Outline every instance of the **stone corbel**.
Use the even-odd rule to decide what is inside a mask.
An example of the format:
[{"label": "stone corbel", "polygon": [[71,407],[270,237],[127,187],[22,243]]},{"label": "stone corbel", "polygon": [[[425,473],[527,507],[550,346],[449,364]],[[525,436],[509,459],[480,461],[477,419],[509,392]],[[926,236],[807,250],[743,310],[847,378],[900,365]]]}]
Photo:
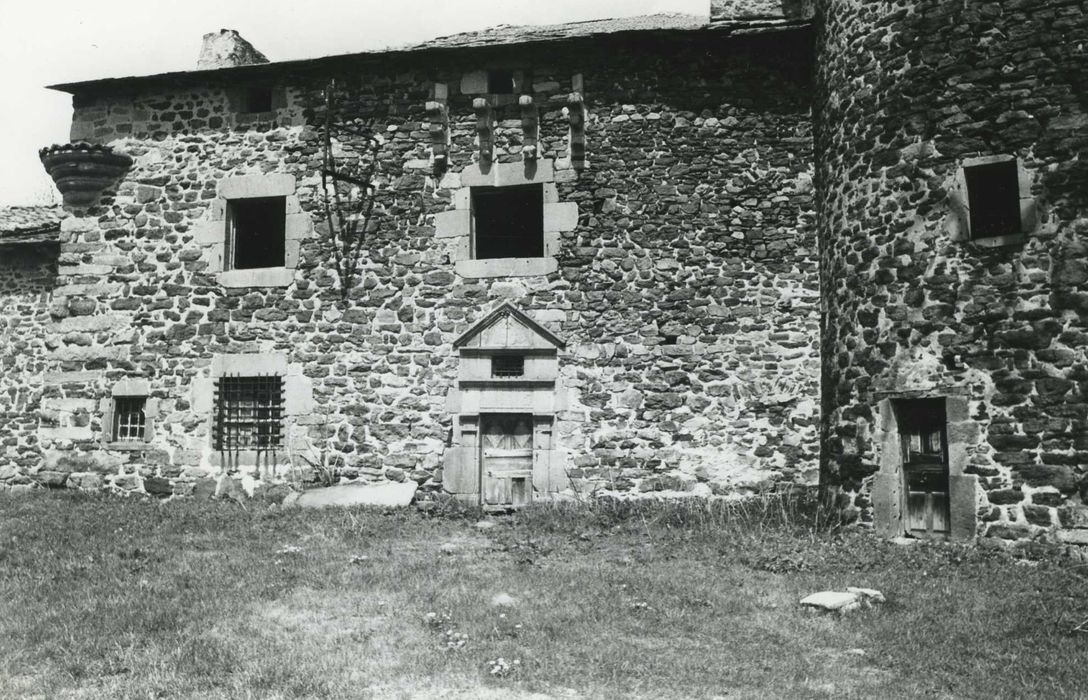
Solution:
[{"label": "stone corbel", "polygon": [[481,165],[491,164],[493,154],[494,125],[492,119],[492,111],[489,101],[485,98],[477,98],[472,102],[477,121],[476,127],[479,143],[479,158]]},{"label": "stone corbel", "polygon": [[570,156],[572,167],[576,170],[582,170],[585,166],[585,129],[586,113],[582,93],[574,92],[569,95],[566,109],[569,125]]},{"label": "stone corbel", "polygon": [[535,161],[539,156],[538,142],[539,138],[539,121],[537,108],[531,95],[522,95],[519,99],[519,104],[521,108],[521,114],[523,134],[523,159],[527,161]]},{"label": "stone corbel", "polygon": [[41,148],[39,155],[41,162],[63,196],[64,205],[72,207],[87,207],[95,203],[101,194],[126,173],[134,162],[129,156],[114,152],[111,147],[80,142]]},{"label": "stone corbel", "polygon": [[450,136],[447,99],[447,86],[443,83],[436,83],[433,90],[433,99],[426,103],[426,112],[428,117],[433,159],[433,173],[436,178],[440,178],[448,168],[448,151],[450,140]]}]

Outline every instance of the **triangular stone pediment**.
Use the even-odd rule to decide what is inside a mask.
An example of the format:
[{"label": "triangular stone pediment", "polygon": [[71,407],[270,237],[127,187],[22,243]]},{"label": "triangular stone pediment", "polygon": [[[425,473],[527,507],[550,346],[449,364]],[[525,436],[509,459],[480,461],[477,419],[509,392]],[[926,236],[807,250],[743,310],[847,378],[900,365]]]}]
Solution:
[{"label": "triangular stone pediment", "polygon": [[490,349],[501,350],[552,350],[565,348],[565,342],[507,301],[472,326],[454,341],[454,348]]}]

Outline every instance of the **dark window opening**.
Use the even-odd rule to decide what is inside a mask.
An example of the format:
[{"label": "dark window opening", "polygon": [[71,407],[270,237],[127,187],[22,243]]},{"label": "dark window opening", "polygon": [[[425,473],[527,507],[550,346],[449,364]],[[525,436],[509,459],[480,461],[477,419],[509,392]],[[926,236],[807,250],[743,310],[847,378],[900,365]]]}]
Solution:
[{"label": "dark window opening", "polygon": [[474,222],[475,259],[543,257],[544,253],[543,236],[543,187],[538,185],[512,187],[472,188],[472,202]]},{"label": "dark window opening", "polygon": [[670,334],[666,334],[662,336],[661,345],[676,345],[678,341],[678,335]]},{"label": "dark window opening", "polygon": [[228,204],[228,218],[230,229],[226,259],[228,269],[248,269],[285,266],[285,220],[286,200],[283,196],[230,200]]},{"label": "dark window opening", "polygon": [[524,371],[525,357],[521,355],[497,355],[492,357],[491,365],[493,377],[518,377],[524,375]]},{"label": "dark window opening", "polygon": [[965,175],[970,213],[970,231],[973,239],[1015,235],[1022,233],[1021,225],[1017,161],[1010,160],[965,168]]},{"label": "dark window opening", "polygon": [[146,401],[145,397],[115,397],[113,401],[112,436],[113,441],[142,441],[145,436],[145,425],[146,421],[145,410]]},{"label": "dark window opening", "polygon": [[269,87],[251,87],[246,89],[243,98],[243,111],[246,113],[253,113],[268,112],[272,111],[272,89]]},{"label": "dark window opening", "polygon": [[495,94],[513,94],[514,88],[513,72],[508,70],[488,70],[488,93]]},{"label": "dark window opening", "polygon": [[216,383],[216,393],[215,446],[217,450],[259,449],[277,447],[282,444],[283,392],[281,376],[262,376],[258,377],[222,377]]},{"label": "dark window opening", "polygon": [[901,400],[894,402],[900,438],[906,501],[907,530],[912,533],[946,533],[950,531],[948,458],[945,399],[940,398]]}]

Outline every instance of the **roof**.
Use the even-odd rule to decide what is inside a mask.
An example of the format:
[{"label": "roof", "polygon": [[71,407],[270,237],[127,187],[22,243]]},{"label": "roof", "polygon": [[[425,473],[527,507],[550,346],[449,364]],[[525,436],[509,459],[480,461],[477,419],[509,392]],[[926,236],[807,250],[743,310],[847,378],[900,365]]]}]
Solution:
[{"label": "roof", "polygon": [[[672,34],[684,32],[751,33],[786,30],[809,25],[807,20],[758,15],[720,16],[712,23],[704,16],[676,13],[663,13],[651,15],[596,20],[550,25],[504,25],[442,37],[418,44],[365,51],[342,55],[214,69],[169,72],[153,75],[110,78],[50,85],[49,88],[74,94],[124,89],[169,82],[193,84],[205,81],[238,81],[285,72],[320,68],[355,59],[419,55],[424,53],[539,44],[651,33]],[[751,3],[757,0],[737,0]]]},{"label": "roof", "polygon": [[67,216],[62,207],[54,205],[41,205],[37,206],[0,206],[0,243],[6,244],[15,243],[32,243],[55,242],[59,239],[60,221]]},{"label": "roof", "polygon": [[445,48],[469,48],[501,45],[505,46],[529,43],[559,41],[629,32],[672,30],[694,30],[706,27],[706,20],[696,15],[676,13],[663,13],[652,15],[603,19],[551,25],[499,25],[479,30],[440,37],[418,44],[408,46],[403,49],[411,51]]}]

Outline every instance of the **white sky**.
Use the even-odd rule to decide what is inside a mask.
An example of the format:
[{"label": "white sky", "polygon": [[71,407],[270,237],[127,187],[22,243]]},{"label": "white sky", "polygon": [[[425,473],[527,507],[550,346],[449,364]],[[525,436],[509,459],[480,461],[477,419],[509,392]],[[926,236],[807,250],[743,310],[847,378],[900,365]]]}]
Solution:
[{"label": "white sky", "polygon": [[709,0],[122,0],[0,0],[0,205],[51,202],[55,191],[36,155],[39,147],[67,142],[71,117],[70,95],[44,89],[46,84],[194,69],[204,33],[224,28],[235,29],[273,61],[348,53],[417,41],[498,24],[544,24],[665,12],[708,13]]}]

